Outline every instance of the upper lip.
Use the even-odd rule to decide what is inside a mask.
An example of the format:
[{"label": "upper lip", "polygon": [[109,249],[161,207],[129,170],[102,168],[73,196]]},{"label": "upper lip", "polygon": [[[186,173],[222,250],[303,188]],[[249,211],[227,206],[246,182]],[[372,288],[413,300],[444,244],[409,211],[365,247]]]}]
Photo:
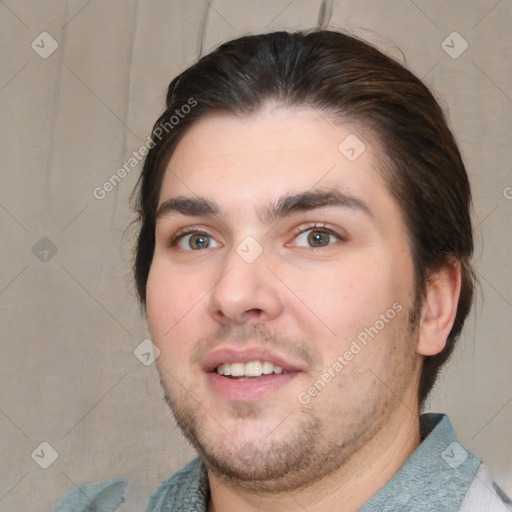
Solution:
[{"label": "upper lip", "polygon": [[299,371],[304,371],[304,367],[300,363],[293,361],[291,357],[279,354],[271,350],[259,347],[250,347],[242,349],[238,349],[227,347],[220,347],[209,353],[202,364],[202,369],[206,372],[213,372],[220,364],[231,363],[245,363],[253,361],[267,361],[283,368],[283,370],[288,372]]}]

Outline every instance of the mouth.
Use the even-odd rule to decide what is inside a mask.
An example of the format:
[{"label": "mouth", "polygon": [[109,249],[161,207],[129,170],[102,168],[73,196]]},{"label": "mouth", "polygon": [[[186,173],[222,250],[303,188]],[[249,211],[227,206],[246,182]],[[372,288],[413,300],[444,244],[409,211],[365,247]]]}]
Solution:
[{"label": "mouth", "polygon": [[218,375],[234,380],[252,380],[261,378],[270,375],[284,375],[288,373],[280,366],[269,361],[256,360],[245,363],[241,362],[229,363],[221,363],[215,370]]},{"label": "mouth", "polygon": [[287,358],[278,354],[258,348],[240,350],[220,349],[209,354],[204,363],[202,368],[206,375],[210,389],[217,395],[229,401],[246,402],[252,402],[264,399],[273,395],[276,391],[290,382],[304,370],[301,365],[290,362]]}]

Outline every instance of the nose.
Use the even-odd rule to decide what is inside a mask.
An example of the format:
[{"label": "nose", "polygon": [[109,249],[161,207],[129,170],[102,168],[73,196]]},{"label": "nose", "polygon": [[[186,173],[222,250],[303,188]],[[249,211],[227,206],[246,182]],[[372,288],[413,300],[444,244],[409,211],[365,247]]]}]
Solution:
[{"label": "nose", "polygon": [[209,303],[209,310],[212,317],[218,322],[228,326],[232,326],[251,323],[267,322],[279,316],[282,311],[282,302],[276,280],[272,272],[266,267],[270,259],[264,250],[253,262],[234,246],[227,254],[220,269],[219,276],[216,283],[211,291]]}]

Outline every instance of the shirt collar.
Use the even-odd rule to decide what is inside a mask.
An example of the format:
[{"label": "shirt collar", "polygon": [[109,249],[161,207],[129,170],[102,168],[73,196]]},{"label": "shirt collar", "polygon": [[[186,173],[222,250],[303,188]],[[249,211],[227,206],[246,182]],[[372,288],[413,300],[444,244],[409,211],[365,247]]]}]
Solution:
[{"label": "shirt collar", "polygon": [[401,511],[430,512],[434,510],[442,510],[446,512],[458,511],[461,503],[470,485],[481,462],[474,454],[466,450],[460,445],[447,415],[436,413],[425,413],[420,416],[420,429],[422,442],[391,480],[361,508],[359,512],[394,512]]},{"label": "shirt collar", "polygon": [[[442,510],[446,512],[458,511],[461,503],[481,463],[479,459],[460,445],[447,415],[435,413],[425,413],[420,416],[420,429],[422,442],[391,480],[362,507],[358,512],[430,512],[434,510]],[[172,478],[162,486],[161,490],[154,495],[147,510],[173,511],[178,503],[182,512],[207,510],[209,498],[208,476],[203,463],[197,458],[192,461]]]}]

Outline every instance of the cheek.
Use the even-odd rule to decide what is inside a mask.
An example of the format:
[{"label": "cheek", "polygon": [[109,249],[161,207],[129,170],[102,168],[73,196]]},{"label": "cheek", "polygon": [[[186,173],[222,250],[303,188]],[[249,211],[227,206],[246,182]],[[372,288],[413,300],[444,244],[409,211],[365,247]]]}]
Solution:
[{"label": "cheek", "polygon": [[191,331],[187,327],[190,322],[196,322],[198,312],[201,308],[201,298],[204,293],[199,287],[193,277],[173,272],[160,262],[156,261],[152,264],[148,278],[146,293],[146,306],[149,328],[154,342],[161,350],[170,344],[174,344],[175,338],[183,339],[184,333]]},{"label": "cheek", "polygon": [[311,324],[318,323],[321,328],[320,320],[341,339],[345,339],[347,334],[352,334],[369,322],[373,323],[379,315],[391,306],[393,293],[390,276],[384,269],[382,263],[375,258],[356,258],[352,260],[346,259],[338,264],[328,264],[311,268],[306,272],[301,272],[293,278],[290,275],[289,282],[297,283],[293,290],[299,300],[297,307],[306,306],[310,311]]},{"label": "cheek", "polygon": [[[300,328],[308,334],[308,338],[315,340],[316,348],[325,368],[331,366],[339,355],[347,354],[347,367],[338,376],[337,382],[345,387],[349,381],[359,380],[361,371],[366,380],[372,381],[372,374],[365,371],[369,364],[380,366],[385,363],[393,346],[397,331],[404,326],[406,306],[404,302],[409,284],[406,272],[384,255],[373,254],[365,257],[347,258],[335,265],[316,266],[295,276],[294,296],[288,298],[293,305],[292,316],[300,322]],[[402,314],[396,315],[392,305],[398,302],[403,305]],[[380,315],[384,315],[388,322],[383,324]]]}]

